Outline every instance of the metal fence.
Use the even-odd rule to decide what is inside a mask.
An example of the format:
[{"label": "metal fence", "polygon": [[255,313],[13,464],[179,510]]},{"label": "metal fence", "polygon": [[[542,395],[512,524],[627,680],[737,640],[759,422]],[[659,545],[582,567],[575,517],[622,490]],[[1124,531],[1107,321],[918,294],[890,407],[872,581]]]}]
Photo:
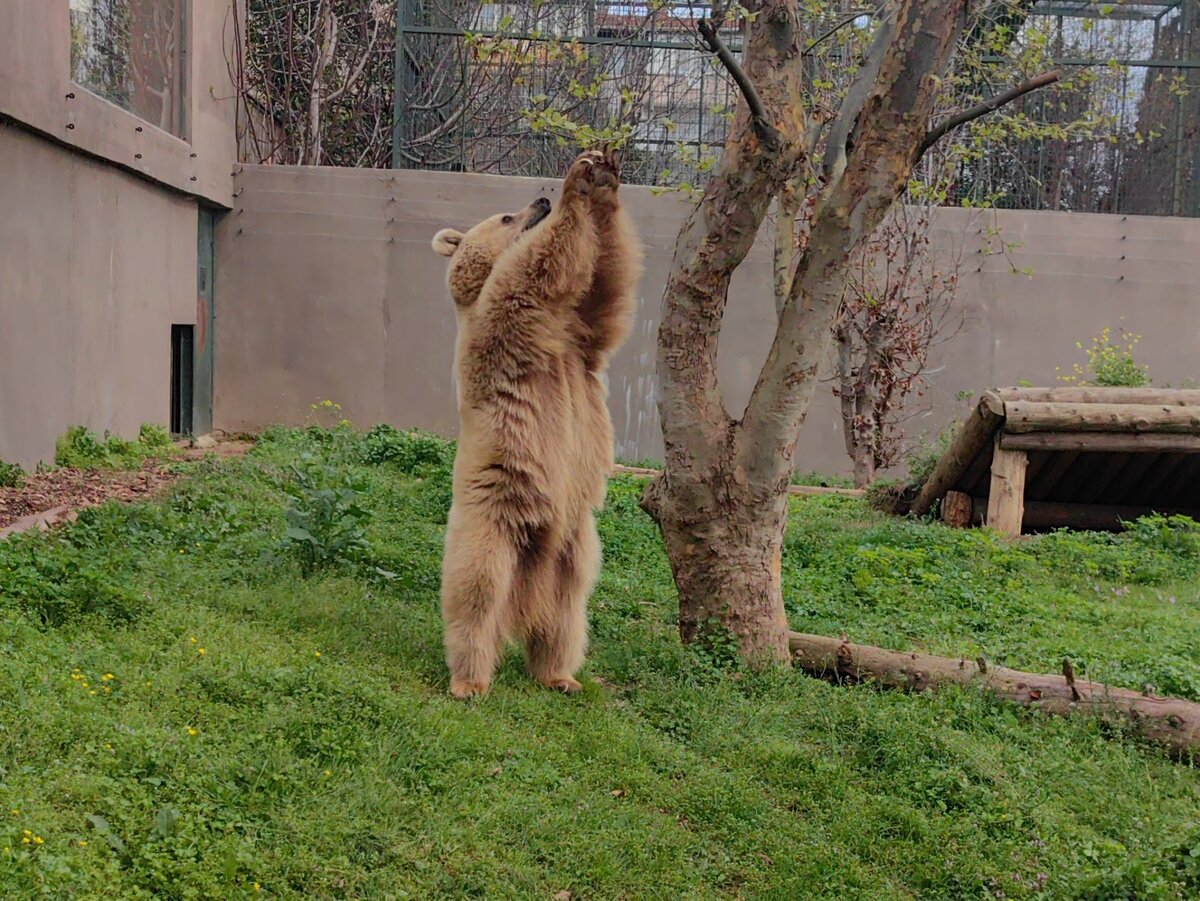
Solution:
[{"label": "metal fence", "polygon": [[[249,0],[249,54],[243,93],[262,133],[271,137],[246,153],[250,161],[309,162],[553,177],[560,174],[586,136],[621,130],[627,135],[626,179],[655,187],[699,184],[718,153],[738,98],[733,84],[698,41],[695,22],[707,11],[705,2],[606,3],[577,0],[483,3],[471,0]],[[1033,94],[974,124],[947,167],[943,158],[927,162],[920,175],[944,193],[946,203],[1029,209],[1200,216],[1200,0],[1127,0],[1105,3],[1074,0],[1007,0],[975,39],[972,62],[957,71],[941,114],[991,95],[1054,63],[1067,74],[1057,88]],[[821,17],[805,22],[806,34],[820,49],[806,56],[813,114],[828,113],[859,57],[880,0],[826,0]],[[320,121],[300,85],[314,69],[325,73]],[[339,19],[328,66],[321,65],[320,13]],[[725,42],[740,53],[741,34],[730,29]],[[271,27],[266,41],[255,29],[264,22]]]},{"label": "metal fence", "polygon": [[[398,12],[398,71],[392,164],[397,166],[540,176],[559,174],[573,151],[572,129],[626,126],[631,132],[627,178],[646,185],[697,184],[722,142],[737,97],[731,82],[695,40],[695,20],[704,10],[698,3],[669,6],[577,2],[536,4],[401,0]],[[1033,95],[1002,113],[1010,125],[999,139],[987,138],[982,152],[967,153],[957,164],[947,203],[987,203],[1010,208],[1181,215],[1200,215],[1200,73],[1194,29],[1200,22],[1196,0],[1114,4],[1037,2],[1011,42],[1018,57],[1037,39],[1054,41],[1054,60],[1066,69],[1069,89]],[[820,55],[831,85],[845,78],[859,25],[869,25],[869,8],[847,3],[833,7],[826,21],[810,22],[809,34],[821,35],[858,11],[864,18],[846,27]],[[1011,83],[1011,70],[997,57],[983,58],[996,69],[996,89]],[[1031,140],[1021,122],[1043,125],[1041,136]],[[733,32],[727,41],[737,53],[740,36]]]}]

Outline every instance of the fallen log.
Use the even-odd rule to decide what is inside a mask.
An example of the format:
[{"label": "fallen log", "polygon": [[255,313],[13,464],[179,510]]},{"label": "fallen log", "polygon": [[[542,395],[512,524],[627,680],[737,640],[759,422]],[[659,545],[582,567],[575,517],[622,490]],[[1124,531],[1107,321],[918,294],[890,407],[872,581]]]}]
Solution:
[{"label": "fallen log", "polygon": [[[788,489],[789,493],[796,496],[812,496],[833,495],[853,497],[863,497],[866,493],[865,489],[842,488],[836,487],[792,485]],[[614,474],[619,474],[651,478],[659,474],[660,470],[650,468],[625,466],[621,464],[616,464],[613,470]]]},{"label": "fallen log", "polygon": [[1064,660],[1064,675],[1034,674],[986,664],[982,659],[971,661],[851,644],[846,640],[791,631],[789,644],[796,664],[805,671],[823,678],[854,682],[870,680],[884,686],[912,691],[935,691],[945,685],[978,685],[996,697],[1059,716],[1083,714],[1128,727],[1143,737],[1166,746],[1174,755],[1187,757],[1200,751],[1200,703],[1179,699],[1159,697],[1076,678],[1069,660]]}]

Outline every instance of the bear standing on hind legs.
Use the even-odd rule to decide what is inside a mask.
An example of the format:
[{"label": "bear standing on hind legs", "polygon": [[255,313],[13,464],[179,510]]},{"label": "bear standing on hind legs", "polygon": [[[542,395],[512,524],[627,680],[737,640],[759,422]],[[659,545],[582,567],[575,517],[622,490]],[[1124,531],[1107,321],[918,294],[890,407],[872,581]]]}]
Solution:
[{"label": "bear standing on hind legs", "polygon": [[448,281],[459,319],[454,368],[457,374],[460,433],[442,573],[442,607],[452,695],[463,698],[486,693],[505,641],[523,640],[530,673],[545,686],[573,693],[581,687],[574,677],[583,660],[587,636],[586,602],[598,574],[601,552],[592,511],[602,504],[612,460],[612,431],[600,378],[610,355],[627,333],[642,254],[616,196],[620,177],[613,155],[591,151],[577,158],[564,180],[557,210],[542,198],[520,213],[495,215],[464,234],[445,228],[434,237],[434,250],[451,259]]}]

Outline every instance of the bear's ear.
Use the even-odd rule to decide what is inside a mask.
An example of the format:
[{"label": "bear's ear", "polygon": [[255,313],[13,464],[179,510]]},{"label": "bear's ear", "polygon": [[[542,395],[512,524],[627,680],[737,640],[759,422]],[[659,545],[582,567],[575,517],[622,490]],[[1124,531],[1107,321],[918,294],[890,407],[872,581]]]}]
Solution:
[{"label": "bear's ear", "polygon": [[464,235],[453,228],[447,228],[437,232],[432,241],[433,250],[440,255],[449,257],[454,254],[462,242]]}]

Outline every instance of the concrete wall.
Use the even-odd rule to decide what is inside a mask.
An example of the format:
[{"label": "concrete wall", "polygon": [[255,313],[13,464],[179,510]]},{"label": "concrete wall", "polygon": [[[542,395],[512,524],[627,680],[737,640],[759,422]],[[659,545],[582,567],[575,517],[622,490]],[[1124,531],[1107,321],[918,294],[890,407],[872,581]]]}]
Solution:
[{"label": "concrete wall", "polygon": [[156,190],[152,185],[11,127],[0,125],[0,194],[5,212],[0,218],[0,458],[29,466],[53,456],[55,438],[73,423],[133,437],[144,420],[166,424],[170,407],[170,324],[194,322],[196,307],[197,210],[194,200]]},{"label": "concrete wall", "polygon": [[187,5],[185,73],[186,81],[188,141],[149,125],[132,114],[71,83],[69,0],[3,0],[0,4],[0,114],[63,145],[100,158],[170,188],[227,206],[230,200],[232,164],[236,157],[235,125],[236,99],[227,61],[232,52],[234,6],[229,0],[191,0]]},{"label": "concrete wall", "polygon": [[[499,210],[517,210],[540,193],[555,194],[556,183],[479,175],[247,166],[236,175],[237,206],[218,231],[217,427],[233,431],[304,421],[313,402],[329,398],[342,404],[349,418],[362,425],[383,421],[453,434],[457,423],[450,377],[455,321],[444,283],[445,261],[431,252],[428,241],[441,226],[465,227]],[[918,402],[915,429],[934,433],[963,408],[957,392],[1017,383],[1054,384],[1058,365],[1065,371],[1084,356],[1074,347],[1107,325],[1144,334],[1139,354],[1160,382],[1200,377],[1200,300],[1193,287],[1200,278],[1200,221],[1096,215],[945,210],[937,218],[935,242],[964,259],[960,298],[966,325],[934,363],[931,388]],[[654,340],[660,300],[678,227],[687,207],[677,197],[624,188],[649,256],[634,335],[613,363],[609,389],[620,454],[630,459],[661,454],[654,385]],[[768,247],[757,247],[735,277],[718,359],[728,409],[742,410],[770,342],[774,320]],[[831,472],[848,469],[836,407],[827,387],[819,389],[800,442],[799,467]],[[1000,246],[991,233],[998,229],[1004,241],[1022,243],[1008,255],[980,251]],[[1013,266],[1034,268],[1033,278],[1012,273]]]},{"label": "concrete wall", "polygon": [[234,92],[226,61],[231,52],[234,7],[227,0],[186,3],[186,140],[174,136],[71,83],[69,0],[3,0],[0,4],[0,282],[0,458],[29,466],[53,456],[55,438],[73,423],[133,435],[144,420],[167,424],[170,408],[170,324],[197,323],[197,202],[227,207],[232,201],[232,172],[236,153]]}]

